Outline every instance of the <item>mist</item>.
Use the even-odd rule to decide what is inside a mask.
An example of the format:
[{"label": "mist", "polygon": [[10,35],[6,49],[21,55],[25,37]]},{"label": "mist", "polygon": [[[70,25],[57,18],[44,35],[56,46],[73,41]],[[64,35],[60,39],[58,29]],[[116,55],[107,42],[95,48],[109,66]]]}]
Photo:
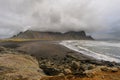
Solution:
[{"label": "mist", "polygon": [[87,34],[91,35],[95,38],[99,39],[100,38],[112,38],[116,39],[120,37],[120,15],[119,17],[120,11],[120,0],[0,0],[0,38],[7,38],[12,36],[22,31],[31,30],[44,31],[61,32],[63,33],[69,31],[79,31],[83,30],[87,32]]}]

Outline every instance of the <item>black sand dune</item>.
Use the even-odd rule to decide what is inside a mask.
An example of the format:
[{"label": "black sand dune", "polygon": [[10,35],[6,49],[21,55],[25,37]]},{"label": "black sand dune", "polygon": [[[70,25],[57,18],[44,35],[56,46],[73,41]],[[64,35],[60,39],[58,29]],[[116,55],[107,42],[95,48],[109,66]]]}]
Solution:
[{"label": "black sand dune", "polygon": [[40,58],[47,58],[51,59],[54,58],[59,59],[63,59],[65,56],[70,54],[71,55],[75,55],[73,56],[79,57],[80,60],[84,60],[89,59],[87,60],[91,59],[91,58],[82,54],[69,49],[57,43],[59,42],[55,41],[31,41],[19,42],[15,42],[11,41],[13,42],[4,42],[0,43],[0,46],[3,46],[9,48],[13,48],[19,51],[27,53],[33,56],[34,56],[39,59]]}]

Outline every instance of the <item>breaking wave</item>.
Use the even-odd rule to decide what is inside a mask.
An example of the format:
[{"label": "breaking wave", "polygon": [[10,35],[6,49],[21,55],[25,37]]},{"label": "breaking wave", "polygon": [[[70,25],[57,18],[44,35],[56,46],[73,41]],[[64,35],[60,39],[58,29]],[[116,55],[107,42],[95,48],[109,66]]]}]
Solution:
[{"label": "breaking wave", "polygon": [[69,41],[64,41],[60,42],[60,44],[68,48],[81,53],[85,55],[93,57],[99,60],[103,60],[107,61],[116,62],[120,63],[120,42],[110,41],[93,41],[79,40],[67,40]]}]

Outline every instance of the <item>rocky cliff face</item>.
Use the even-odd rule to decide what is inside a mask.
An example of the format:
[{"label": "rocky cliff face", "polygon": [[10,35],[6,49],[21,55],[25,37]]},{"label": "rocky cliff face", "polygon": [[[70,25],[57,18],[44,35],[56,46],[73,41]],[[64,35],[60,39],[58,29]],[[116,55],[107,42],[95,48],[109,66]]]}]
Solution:
[{"label": "rocky cliff face", "polygon": [[35,39],[48,40],[92,40],[94,39],[90,36],[87,36],[85,32],[83,31],[76,32],[72,31],[64,33],[56,32],[47,32],[33,31],[27,30],[29,31],[21,32],[17,35],[13,36],[13,38],[17,38],[28,39]]}]

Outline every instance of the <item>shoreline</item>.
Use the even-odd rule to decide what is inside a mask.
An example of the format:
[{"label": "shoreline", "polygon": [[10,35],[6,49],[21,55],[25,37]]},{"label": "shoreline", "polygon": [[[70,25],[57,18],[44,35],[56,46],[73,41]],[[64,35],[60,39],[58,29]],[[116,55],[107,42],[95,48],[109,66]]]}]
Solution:
[{"label": "shoreline", "polygon": [[[120,63],[119,59],[112,57],[102,54],[97,53],[92,51],[88,49],[75,44],[71,44],[74,43],[75,43],[76,40],[69,40],[67,41],[68,40],[60,42],[60,45],[64,46],[70,49],[80,53],[86,56],[88,56],[95,59],[100,61],[104,61],[115,62],[119,64]],[[81,51],[79,50],[77,49],[81,49]],[[77,41],[78,41],[78,40],[77,39]],[[83,40],[82,39],[82,41],[83,41]],[[88,41],[89,41],[89,40],[88,39]],[[82,49],[83,49],[83,50],[82,51]],[[84,50],[86,51],[83,51]]]},{"label": "shoreline", "polygon": [[[52,57],[58,55],[63,55],[59,57],[65,56],[65,55],[70,53],[71,54],[75,54],[73,55],[78,56],[82,59],[80,60],[84,59],[82,60],[87,59],[100,61],[104,61],[106,60],[101,60],[96,58],[89,55],[85,55],[85,54],[75,49],[73,49],[62,42],[65,42],[63,41],[50,41],[46,40],[48,41],[40,40],[35,40],[30,41],[10,41],[0,42],[0,46],[7,47],[5,48],[10,48],[23,52],[27,53],[36,57],[38,57],[39,54],[39,58],[41,56],[43,56],[42,54],[45,53],[43,54],[47,53],[45,54],[47,55],[43,55],[49,57],[47,56],[50,55]],[[70,40],[64,40],[67,41],[72,41]],[[112,61],[108,61],[106,62],[110,62]]]},{"label": "shoreline", "polygon": [[33,40],[31,41],[19,41],[21,42],[14,41],[0,42],[0,46],[6,47],[7,48],[11,48],[23,53],[26,53],[38,59],[39,60],[43,59],[41,58],[45,59],[49,59],[54,61],[54,59],[58,60],[59,62],[64,59],[67,55],[71,55],[75,57],[77,60],[82,61],[86,61],[90,62],[94,64],[105,65],[109,65],[110,63],[114,63],[119,64],[119,63],[107,61],[97,59],[91,56],[86,55],[78,51],[72,49],[60,43],[63,41],[49,41],[39,40],[35,41]]}]

